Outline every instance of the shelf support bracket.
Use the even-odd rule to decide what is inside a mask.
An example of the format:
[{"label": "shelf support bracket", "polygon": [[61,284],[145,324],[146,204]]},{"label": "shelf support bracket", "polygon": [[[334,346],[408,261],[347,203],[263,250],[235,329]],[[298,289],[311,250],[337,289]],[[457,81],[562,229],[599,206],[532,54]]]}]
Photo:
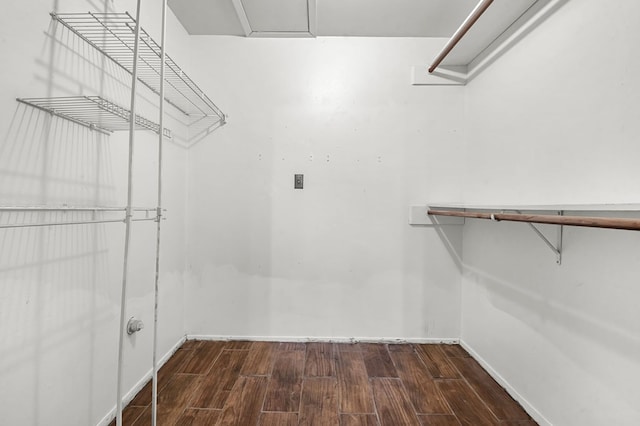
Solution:
[{"label": "shelf support bracket", "polygon": [[[563,225],[558,226],[557,236],[557,240],[555,246],[533,223],[527,223],[530,227],[554,253],[556,256],[556,263],[561,266],[562,256],[562,251],[563,229]],[[522,212],[518,210],[514,210],[517,214],[522,214]],[[564,213],[560,210],[557,214],[561,215]]]},{"label": "shelf support bracket", "polygon": [[[559,225],[557,231],[557,251],[558,249],[557,258],[557,264],[561,266],[562,258],[563,234],[563,229],[564,225]],[[562,216],[565,212],[559,210],[558,215]]]}]

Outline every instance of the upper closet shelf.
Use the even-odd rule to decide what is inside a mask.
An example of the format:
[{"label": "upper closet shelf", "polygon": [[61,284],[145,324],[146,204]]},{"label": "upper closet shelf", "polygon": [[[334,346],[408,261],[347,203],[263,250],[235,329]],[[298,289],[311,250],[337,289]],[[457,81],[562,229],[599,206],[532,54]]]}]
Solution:
[{"label": "upper closet shelf", "polygon": [[[127,13],[89,13],[51,13],[52,17],[131,74],[133,70],[136,20]],[[190,124],[208,118],[213,120],[209,127],[218,127],[225,123],[225,115],[194,82],[169,56],[165,54],[166,58],[165,79],[165,100],[190,118]],[[160,94],[161,48],[141,27],[139,52],[138,79],[155,93]]]},{"label": "upper closet shelf", "polygon": [[544,205],[540,204],[534,205],[491,205],[454,203],[440,202],[438,203],[428,203],[429,207],[435,209],[451,209],[484,210],[509,211],[552,211],[556,212],[560,211],[567,212],[613,212],[617,211],[624,212],[636,212],[640,211],[640,204],[625,203],[593,204],[550,204]]},{"label": "upper closet shelf", "polygon": [[[573,226],[625,230],[640,231],[640,219],[623,217],[586,216],[584,212],[635,212],[635,217],[640,210],[640,206],[636,204],[602,204],[580,205],[552,205],[490,206],[430,203],[426,212],[430,216],[436,216],[477,219],[485,219],[497,222],[506,221],[527,223],[532,229],[556,255],[556,263],[562,264],[563,226]],[[557,239],[555,244],[549,240],[541,230],[533,224],[542,224],[557,225]],[[579,215],[569,216],[563,215],[567,210],[579,213]],[[547,214],[551,211],[557,214]],[[522,213],[528,211],[534,213]]]},{"label": "upper closet shelf", "polygon": [[[114,131],[129,129],[130,111],[99,96],[77,96],[73,97],[33,98],[17,98],[18,101],[95,130],[108,134]],[[145,129],[158,133],[160,125],[136,114],[136,128]],[[166,128],[162,131],[164,136],[170,138],[172,132]]]}]

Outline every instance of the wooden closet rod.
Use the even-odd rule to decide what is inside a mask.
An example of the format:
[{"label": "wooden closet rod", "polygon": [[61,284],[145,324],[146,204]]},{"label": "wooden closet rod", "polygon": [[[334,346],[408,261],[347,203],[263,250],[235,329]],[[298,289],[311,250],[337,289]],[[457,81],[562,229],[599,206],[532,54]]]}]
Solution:
[{"label": "wooden closet rod", "polygon": [[640,219],[613,218],[570,216],[531,214],[501,213],[472,212],[448,210],[433,210],[429,209],[427,213],[430,215],[459,217],[468,218],[487,219],[497,221],[508,221],[575,226],[601,228],[628,230],[640,230]]},{"label": "wooden closet rod", "polygon": [[494,0],[481,0],[468,17],[464,21],[432,63],[428,70],[431,74],[439,65],[475,23],[491,4]]}]

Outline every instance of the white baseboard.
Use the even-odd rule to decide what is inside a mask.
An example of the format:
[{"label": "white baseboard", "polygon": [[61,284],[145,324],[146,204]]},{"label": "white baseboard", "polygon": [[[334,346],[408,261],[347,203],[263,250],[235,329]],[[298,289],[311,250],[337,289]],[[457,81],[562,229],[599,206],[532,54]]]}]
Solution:
[{"label": "white baseboard", "polygon": [[[153,367],[123,396],[123,407],[126,407],[151,378],[153,373]],[[186,336],[183,336],[169,351],[158,360],[158,369],[167,362],[186,340]],[[116,416],[116,411],[117,407],[115,405],[96,426],[107,426]]]},{"label": "white baseboard", "polygon": [[399,344],[404,343],[427,344],[435,344],[439,343],[448,344],[459,344],[459,338],[401,338],[379,337],[311,337],[289,336],[246,336],[224,335],[200,335],[194,334],[185,336],[187,340],[224,341],[234,341],[238,340],[247,341],[289,342],[321,342],[344,343],[354,343],[358,342],[367,343],[386,343]]},{"label": "white baseboard", "polygon": [[503,377],[483,358],[468,344],[462,340],[460,340],[460,345],[485,369],[493,379],[497,381],[525,410],[540,426],[553,426],[551,422],[548,420],[528,401]]}]

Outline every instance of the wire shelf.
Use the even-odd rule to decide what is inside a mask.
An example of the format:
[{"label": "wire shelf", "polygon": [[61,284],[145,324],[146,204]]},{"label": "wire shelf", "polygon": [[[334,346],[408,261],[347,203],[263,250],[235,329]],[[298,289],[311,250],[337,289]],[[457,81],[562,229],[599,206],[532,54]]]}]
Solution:
[{"label": "wire shelf", "polygon": [[[136,20],[127,13],[89,13],[51,13],[52,17],[131,74],[133,70]],[[196,84],[169,56],[165,55],[166,59],[165,78],[165,100],[190,118],[190,124],[205,117],[212,122],[210,128],[217,128],[225,123],[225,115]],[[140,32],[138,79],[155,93],[160,94],[161,47],[141,27]]]},{"label": "wire shelf", "polygon": [[[110,101],[98,96],[75,96],[73,97],[31,98],[17,98],[18,101],[44,111],[98,131],[109,134],[115,131],[128,130],[131,115],[130,111]],[[159,125],[137,114],[135,119],[136,129],[147,129],[159,134]],[[170,138],[172,132],[166,128],[162,130],[164,136]]]},{"label": "wire shelf", "polygon": [[[5,212],[123,212],[127,210],[127,208],[123,206],[76,206],[62,205],[58,206],[54,205],[34,205],[12,206],[8,206],[0,205],[0,213]],[[153,212],[157,211],[157,207],[132,207],[130,211],[137,212]]]},{"label": "wire shelf", "polygon": [[[70,206],[66,205],[58,206],[34,205],[30,206],[0,206],[0,229],[9,229],[90,224],[109,223],[126,223],[127,208],[116,206]],[[145,221],[159,221],[162,217],[162,212],[167,210],[156,207],[131,207],[131,220],[136,222]]]}]

